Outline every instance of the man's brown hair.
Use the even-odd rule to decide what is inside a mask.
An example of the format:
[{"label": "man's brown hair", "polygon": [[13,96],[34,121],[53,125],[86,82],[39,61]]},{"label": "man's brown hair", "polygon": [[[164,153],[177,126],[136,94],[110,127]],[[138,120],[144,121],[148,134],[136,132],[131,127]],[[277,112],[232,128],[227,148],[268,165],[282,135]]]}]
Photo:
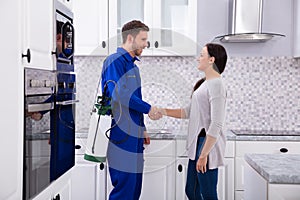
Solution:
[{"label": "man's brown hair", "polygon": [[132,35],[134,37],[141,31],[149,31],[149,27],[140,21],[138,20],[133,20],[123,25],[122,30],[122,35],[123,43],[125,43],[128,35]]}]

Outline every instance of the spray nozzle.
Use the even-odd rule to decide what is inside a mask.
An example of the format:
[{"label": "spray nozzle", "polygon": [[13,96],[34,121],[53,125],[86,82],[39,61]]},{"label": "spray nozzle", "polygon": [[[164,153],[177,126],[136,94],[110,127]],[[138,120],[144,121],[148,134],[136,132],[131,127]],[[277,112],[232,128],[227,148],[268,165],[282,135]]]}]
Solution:
[{"label": "spray nozzle", "polygon": [[98,96],[97,99],[97,103],[95,103],[95,106],[98,111],[98,115],[106,115],[111,113],[111,105],[109,103],[111,99],[112,98],[107,97],[103,95],[104,96]]}]

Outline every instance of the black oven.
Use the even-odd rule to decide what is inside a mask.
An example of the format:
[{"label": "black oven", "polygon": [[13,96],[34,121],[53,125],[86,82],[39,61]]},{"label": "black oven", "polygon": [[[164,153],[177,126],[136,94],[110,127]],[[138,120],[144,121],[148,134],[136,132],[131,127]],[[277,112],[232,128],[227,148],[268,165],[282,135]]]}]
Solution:
[{"label": "black oven", "polygon": [[55,80],[55,71],[40,70],[27,68],[25,70],[25,81],[24,118],[24,169],[23,178],[24,182],[23,187],[23,199],[29,199],[35,196],[49,185],[51,181],[50,179],[51,157],[51,146],[50,139],[53,134],[52,128],[53,124],[52,115],[54,110],[55,100],[54,102]]}]

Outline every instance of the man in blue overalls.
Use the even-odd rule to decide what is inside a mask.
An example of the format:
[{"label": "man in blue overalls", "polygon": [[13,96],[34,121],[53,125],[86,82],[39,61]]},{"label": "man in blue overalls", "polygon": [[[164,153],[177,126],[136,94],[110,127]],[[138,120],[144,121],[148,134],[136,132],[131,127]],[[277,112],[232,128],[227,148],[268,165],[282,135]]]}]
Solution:
[{"label": "man in blue overalls", "polygon": [[102,75],[102,90],[106,96],[111,97],[112,115],[112,128],[110,134],[110,139],[107,151],[107,157],[111,182],[114,187],[109,196],[109,200],[138,200],[141,194],[143,166],[143,144],[150,144],[150,139],[146,131],[143,114],[148,114],[151,119],[159,119],[161,116],[156,107],[152,107],[146,102],[142,100],[140,72],[138,68],[134,63],[141,54],[144,48],[148,46],[147,42],[149,27],[139,21],[134,20],[124,25],[122,29],[122,36],[123,42],[122,47],[117,48],[117,52],[107,57],[103,64]]}]

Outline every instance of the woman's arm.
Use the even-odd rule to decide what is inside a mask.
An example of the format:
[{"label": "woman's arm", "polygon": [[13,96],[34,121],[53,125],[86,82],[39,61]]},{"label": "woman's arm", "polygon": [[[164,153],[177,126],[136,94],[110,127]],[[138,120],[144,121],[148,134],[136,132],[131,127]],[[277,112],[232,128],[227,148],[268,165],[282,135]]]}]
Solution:
[{"label": "woman's arm", "polygon": [[162,114],[170,117],[179,118],[187,118],[186,115],[185,110],[183,109],[174,109],[160,108],[159,110]]}]

